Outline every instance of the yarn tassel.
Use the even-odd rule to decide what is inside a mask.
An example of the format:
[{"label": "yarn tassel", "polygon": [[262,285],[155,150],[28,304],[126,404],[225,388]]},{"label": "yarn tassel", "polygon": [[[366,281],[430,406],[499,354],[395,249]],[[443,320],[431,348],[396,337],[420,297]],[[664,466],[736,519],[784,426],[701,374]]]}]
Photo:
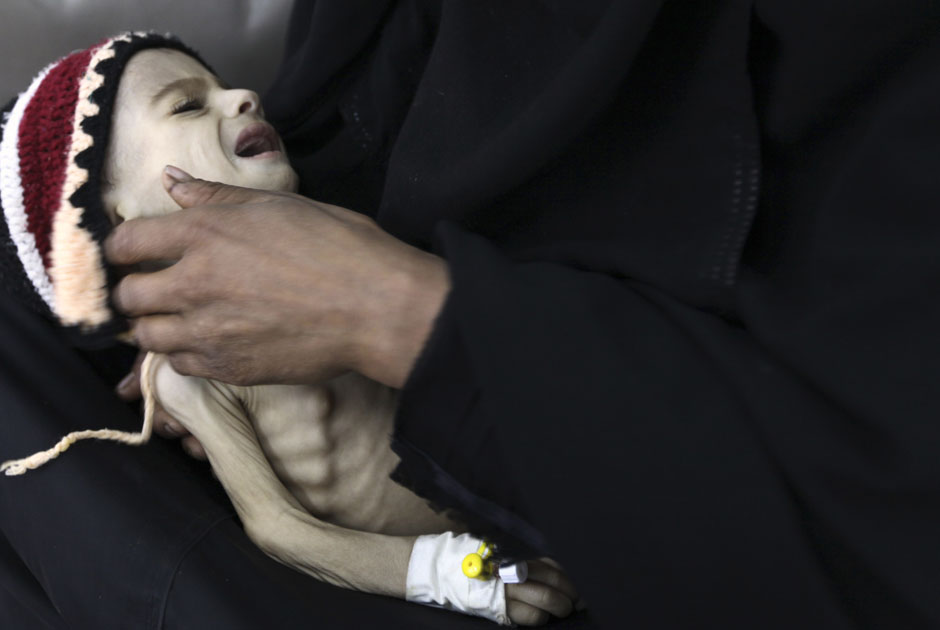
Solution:
[{"label": "yarn tassel", "polygon": [[155,402],[152,383],[152,364],[155,355],[149,351],[141,365],[141,389],[144,402],[144,417],[141,431],[137,433],[109,429],[85,430],[72,432],[65,436],[53,447],[21,459],[7,461],[0,464],[0,471],[9,476],[23,475],[26,471],[41,467],[67,450],[75,442],[86,439],[110,440],[136,446],[144,444],[149,441],[152,431]]}]

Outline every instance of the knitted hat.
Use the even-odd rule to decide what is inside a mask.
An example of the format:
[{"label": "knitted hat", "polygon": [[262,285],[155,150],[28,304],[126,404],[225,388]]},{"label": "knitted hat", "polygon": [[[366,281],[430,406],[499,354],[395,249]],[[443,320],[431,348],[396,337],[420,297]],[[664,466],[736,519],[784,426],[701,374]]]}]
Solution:
[{"label": "knitted hat", "polygon": [[101,196],[101,178],[110,134],[112,113],[121,75],[129,59],[137,52],[151,48],[170,48],[186,53],[208,67],[195,53],[172,36],[146,32],[130,32],[106,39],[85,50],[74,52],[43,69],[28,88],[3,109],[3,127],[0,142],[0,203],[4,220],[0,222],[0,284],[24,303],[72,331],[77,344],[87,346],[103,344],[126,326],[111,308],[108,295],[115,279],[105,263],[101,246],[111,227]]}]

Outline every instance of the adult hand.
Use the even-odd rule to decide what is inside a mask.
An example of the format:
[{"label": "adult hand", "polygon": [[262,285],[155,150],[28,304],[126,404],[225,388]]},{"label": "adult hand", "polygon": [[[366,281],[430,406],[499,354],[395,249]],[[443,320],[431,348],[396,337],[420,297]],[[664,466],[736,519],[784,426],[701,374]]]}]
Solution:
[{"label": "adult hand", "polygon": [[118,309],[134,319],[133,331],[140,348],[165,353],[177,372],[239,384],[316,382],[351,369],[393,387],[402,386],[427,337],[450,286],[446,265],[441,259],[395,239],[364,215],[288,193],[251,190],[195,179],[169,166],[163,177],[166,190],[185,211],[162,217],[134,219],[117,226],[105,243],[105,255],[113,265],[128,265],[158,261],[174,261],[169,267],[156,272],[130,274],[119,283],[112,296]]}]

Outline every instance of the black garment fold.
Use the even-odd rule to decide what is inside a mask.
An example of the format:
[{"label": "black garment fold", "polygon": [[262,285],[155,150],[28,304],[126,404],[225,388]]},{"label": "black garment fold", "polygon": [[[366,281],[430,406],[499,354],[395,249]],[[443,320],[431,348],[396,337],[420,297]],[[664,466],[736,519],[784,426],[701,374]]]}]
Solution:
[{"label": "black garment fold", "polygon": [[[341,116],[327,152],[303,144],[311,129],[285,135],[309,194],[368,213],[393,234],[445,257],[454,288],[404,392],[395,438],[403,459],[398,476],[442,507],[455,509],[495,539],[549,551],[566,565],[598,617],[610,627],[935,627],[940,625],[940,542],[940,429],[933,375],[940,373],[937,212],[940,133],[933,106],[940,100],[940,8],[914,0],[897,2],[677,1],[664,2],[412,3],[397,3],[343,86],[320,86],[352,116]],[[404,51],[401,67],[420,68],[420,78],[390,86],[374,79],[387,68],[389,50]],[[425,24],[410,40],[392,24]],[[401,116],[381,117],[385,104],[408,105]],[[284,99],[295,87],[284,81],[275,87]]]}]

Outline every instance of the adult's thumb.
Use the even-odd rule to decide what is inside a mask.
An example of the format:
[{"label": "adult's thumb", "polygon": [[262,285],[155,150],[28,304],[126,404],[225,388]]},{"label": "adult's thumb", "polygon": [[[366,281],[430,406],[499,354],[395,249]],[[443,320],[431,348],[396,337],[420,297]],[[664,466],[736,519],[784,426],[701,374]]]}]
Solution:
[{"label": "adult's thumb", "polygon": [[194,178],[188,173],[176,167],[168,165],[164,168],[163,183],[166,191],[181,208],[228,203],[243,203],[258,199],[259,192],[250,189],[209,181]]}]

